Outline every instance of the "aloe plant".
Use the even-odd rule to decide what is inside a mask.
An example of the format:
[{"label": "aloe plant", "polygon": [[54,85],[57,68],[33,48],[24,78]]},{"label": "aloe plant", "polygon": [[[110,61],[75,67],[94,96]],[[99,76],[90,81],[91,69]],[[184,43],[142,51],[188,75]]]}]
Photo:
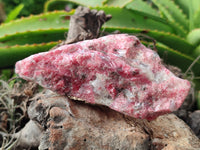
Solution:
[{"label": "aloe plant", "polygon": [[[104,10],[106,14],[110,14],[113,16],[111,20],[105,24],[102,29],[105,32],[111,32],[118,30],[123,33],[125,33],[148,36],[153,38],[157,41],[156,45],[158,52],[165,62],[179,67],[184,71],[188,72],[188,68],[194,72],[195,77],[200,76],[200,60],[195,60],[200,54],[200,20],[199,22],[200,14],[200,0],[152,0],[152,2],[148,2],[141,0],[94,0],[90,1],[76,0],[50,0],[46,2],[43,14],[31,16],[26,18],[23,18],[0,25],[0,68],[7,67],[15,64],[16,61],[34,53],[48,50],[55,45],[59,43],[58,40],[65,40],[64,33],[68,31],[69,23],[69,16],[73,14],[74,10],[70,12],[60,11],[48,12],[50,6],[53,7],[55,3],[61,2],[72,3],[89,7],[92,9]],[[147,45],[152,44],[151,40],[146,39],[142,42]],[[197,86],[200,81],[196,80]]]},{"label": "aloe plant", "polygon": [[48,50],[60,42],[58,41],[61,40],[65,39],[64,33],[68,31],[69,19],[69,15],[73,14],[74,11],[68,13],[64,11],[53,11],[55,12],[50,12],[38,15],[34,15],[9,22],[9,23],[2,24],[0,27],[0,68],[3,68],[11,66],[15,64],[15,62],[28,56],[32,54]]}]

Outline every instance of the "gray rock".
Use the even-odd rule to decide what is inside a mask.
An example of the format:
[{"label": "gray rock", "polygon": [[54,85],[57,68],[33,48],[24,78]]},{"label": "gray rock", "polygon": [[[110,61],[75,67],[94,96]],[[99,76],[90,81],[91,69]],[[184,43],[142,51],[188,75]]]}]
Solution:
[{"label": "gray rock", "polygon": [[17,147],[25,148],[30,147],[38,147],[38,146],[40,143],[40,136],[42,132],[43,129],[41,127],[38,123],[32,120],[30,120],[25,126],[23,129],[18,132],[14,134],[13,135],[14,138],[17,138],[16,148]]},{"label": "gray rock", "polygon": [[196,135],[200,138],[200,110],[198,110],[190,114],[189,115],[188,125],[190,126]]}]

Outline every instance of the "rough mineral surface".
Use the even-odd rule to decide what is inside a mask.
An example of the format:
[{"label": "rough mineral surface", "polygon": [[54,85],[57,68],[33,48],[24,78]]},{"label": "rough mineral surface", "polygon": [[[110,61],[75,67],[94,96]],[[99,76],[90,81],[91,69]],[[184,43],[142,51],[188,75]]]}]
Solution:
[{"label": "rough mineral surface", "polygon": [[58,93],[62,95],[66,95],[77,100],[83,100],[89,103],[105,105],[115,110],[136,118],[145,118],[151,120],[162,114],[177,110],[181,105],[187,95],[190,88],[190,84],[188,81],[178,78],[162,65],[158,54],[142,45],[136,37],[124,34],[119,34],[117,35],[110,35],[97,39],[84,41],[69,45],[65,45],[51,51],[33,55],[23,60],[16,63],[16,72],[21,77],[27,80],[35,81],[42,86]]}]

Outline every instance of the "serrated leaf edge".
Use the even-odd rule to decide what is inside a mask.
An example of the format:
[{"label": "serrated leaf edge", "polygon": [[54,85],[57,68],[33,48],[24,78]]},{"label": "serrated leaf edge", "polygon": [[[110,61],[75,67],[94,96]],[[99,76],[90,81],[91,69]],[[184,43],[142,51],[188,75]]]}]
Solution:
[{"label": "serrated leaf edge", "polygon": [[169,32],[160,31],[156,30],[145,29],[137,28],[131,28],[116,26],[111,27],[113,26],[108,26],[110,27],[105,27],[105,29],[107,28],[111,28],[115,29],[113,28],[122,29],[126,29],[131,30],[132,29],[136,30],[145,31],[145,30],[149,32],[158,32],[162,34],[162,33],[166,35],[170,35],[175,37],[185,42],[186,42],[188,41],[183,38],[179,36]]},{"label": "serrated leaf edge", "polygon": [[[175,27],[177,27],[181,29],[184,33],[184,37],[185,35],[186,37],[187,31],[184,27],[184,26],[180,24],[180,23],[175,21],[171,14],[169,14],[171,19],[170,21],[168,18],[165,19],[169,22],[171,22],[171,25],[175,24]],[[162,7],[164,10],[168,11],[164,6],[158,3],[155,3],[156,2],[158,1],[156,0],[151,1],[154,2],[155,5],[157,5],[158,9],[159,7],[158,6]],[[188,27],[189,25],[189,20],[188,22]],[[163,18],[162,15],[161,18]],[[177,6],[175,3],[174,4]],[[188,28],[189,30],[189,27]]]},{"label": "serrated leaf edge", "polygon": [[1,28],[5,26],[9,25],[16,22],[21,22],[23,20],[28,20],[34,18],[41,17],[45,15],[49,15],[59,13],[66,13],[73,14],[74,12],[74,10],[69,11],[71,12],[62,11],[54,10],[56,11],[42,13],[38,15],[31,15],[27,17],[22,17],[19,19],[13,20],[7,23],[2,23],[0,27]]},{"label": "serrated leaf edge", "polygon": [[41,46],[53,44],[59,44],[57,43],[61,42],[61,40],[57,41],[56,42],[54,41],[46,43],[42,43],[38,44],[34,43],[36,44],[32,44],[18,45],[10,46],[0,47],[0,51],[1,49],[10,48],[23,47],[30,47]]},{"label": "serrated leaf edge", "polygon": [[5,38],[7,41],[7,38],[12,38],[13,36],[20,35],[18,36],[22,35],[25,35],[27,33],[36,33],[43,32],[40,34],[48,33],[45,31],[51,31],[49,30],[53,31],[51,30],[57,31],[62,30],[66,30],[66,33],[69,28],[67,28],[61,27],[63,28],[53,28],[43,29],[31,30],[27,30],[23,32],[16,32],[12,34],[5,34],[4,36],[0,37],[0,42],[4,40]]}]

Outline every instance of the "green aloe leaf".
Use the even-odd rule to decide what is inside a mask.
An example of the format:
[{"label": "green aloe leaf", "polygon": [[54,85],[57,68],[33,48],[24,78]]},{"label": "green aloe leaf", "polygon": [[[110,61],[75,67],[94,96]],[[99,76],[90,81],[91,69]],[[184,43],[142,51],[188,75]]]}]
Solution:
[{"label": "green aloe leaf", "polygon": [[111,6],[123,8],[123,7],[132,1],[133,0],[104,0],[103,3],[103,5]]},{"label": "green aloe leaf", "polygon": [[189,17],[189,5],[191,4],[189,4],[191,0],[174,0],[175,4],[179,6],[182,10],[183,12],[187,17],[188,19]]},{"label": "green aloe leaf", "polygon": [[175,22],[172,22],[168,20],[164,19],[166,18],[161,18],[157,10],[153,9],[149,4],[141,0],[134,0],[134,1],[126,6],[127,9],[130,9],[138,14],[142,15],[142,16],[146,17],[146,16],[156,21],[166,24],[170,26],[174,29],[174,30],[173,34],[174,33],[183,37],[185,37],[187,34],[187,32],[183,29],[184,28]]},{"label": "green aloe leaf", "polygon": [[16,19],[16,18],[24,7],[24,4],[20,4],[14,8],[8,15],[5,21],[3,22],[6,23],[12,20]]},{"label": "green aloe leaf", "polygon": [[103,4],[103,0],[48,0],[45,4],[44,8],[44,12],[47,12],[49,10],[49,6],[54,4],[56,2],[70,2],[74,3],[78,5],[81,5],[89,7],[93,7],[102,6]]},{"label": "green aloe leaf", "polygon": [[196,57],[200,55],[200,45],[198,45],[195,49],[193,53],[193,56]]},{"label": "green aloe leaf", "polygon": [[93,7],[102,6],[103,4],[103,0],[67,0],[74,3],[75,3],[79,5],[81,5],[89,7]]},{"label": "green aloe leaf", "polygon": [[122,9],[118,7],[95,7],[94,9],[100,10],[104,10],[106,14],[110,14],[112,15],[112,19],[110,21],[106,22],[105,27],[111,27],[115,26],[116,27],[120,27],[131,28],[131,27],[143,29],[157,30],[162,31],[169,32],[173,32],[174,30],[168,25],[158,21],[156,21],[152,19],[147,16],[141,16],[141,15],[130,10],[124,9]]},{"label": "green aloe leaf", "polygon": [[4,47],[0,47],[0,68],[4,68],[13,66],[16,62],[17,61],[29,56],[33,54],[45,51],[47,51],[53,47],[54,46],[58,44],[58,42],[51,42],[49,43],[35,44],[31,45],[15,46],[9,47],[11,46]]},{"label": "green aloe leaf", "polygon": [[0,47],[11,46],[17,45],[34,44],[45,43],[53,41],[63,40],[65,39],[65,35],[64,35],[68,30],[68,28],[62,28],[58,29],[42,30],[32,31],[28,31],[15,34],[5,36],[1,38],[0,39]]},{"label": "green aloe leaf", "polygon": [[76,8],[77,4],[69,1],[67,0],[48,0],[50,1],[46,1],[44,7],[44,12],[52,11],[57,10],[66,10],[66,11]]},{"label": "green aloe leaf", "polygon": [[165,16],[170,22],[175,22],[184,28],[185,32],[189,30],[189,21],[180,8],[171,0],[153,0],[154,3]]},{"label": "green aloe leaf", "polygon": [[195,15],[194,13],[193,24],[194,28],[200,28],[200,8],[198,11],[196,11]]},{"label": "green aloe leaf", "polygon": [[[192,5],[189,6],[190,8],[189,8],[191,12],[190,11],[191,15],[193,12],[193,14],[200,9],[200,1],[198,0],[192,0],[191,2],[191,0],[188,2]],[[192,9],[190,9],[191,7]]]},{"label": "green aloe leaf", "polygon": [[194,20],[195,14],[195,13],[199,11],[200,7],[200,1],[198,0],[191,0],[189,3],[189,16],[190,26],[190,30],[191,30],[195,28],[194,22],[195,18]]},{"label": "green aloe leaf", "polygon": [[164,44],[173,49],[175,49],[185,54],[191,54],[193,50],[195,47],[189,43],[184,39],[180,37],[173,34],[160,31],[154,30],[147,30],[136,28],[125,28],[113,26],[114,27],[107,26],[107,24],[106,24],[102,27],[106,27],[104,29],[105,32],[113,32],[117,30],[121,32],[122,33],[127,33],[139,35],[140,34],[145,35],[149,35],[147,36],[152,37],[159,42],[163,43]]},{"label": "green aloe leaf", "polygon": [[[20,45],[37,43],[41,43],[41,41],[46,42],[54,41],[63,40],[65,39],[64,34],[67,30],[68,32],[68,28],[63,28],[61,29],[41,30],[36,31],[32,32],[31,31],[23,33],[19,33],[14,35],[8,36],[3,37],[5,38],[0,39],[0,47],[5,46],[7,45],[12,46],[17,44]],[[154,38],[158,41],[163,43],[174,49],[176,49],[184,53],[191,53],[191,52],[194,48],[194,46],[193,46],[183,39],[173,34],[168,33],[164,32],[160,32],[155,30],[148,30],[132,28],[127,28],[111,27],[107,27],[105,23],[104,28],[103,30],[106,32],[113,32],[117,30],[118,30],[125,33],[142,33],[142,34],[150,36]]]},{"label": "green aloe leaf", "polygon": [[25,18],[23,18],[3,24],[0,27],[0,39],[7,35],[12,35],[17,34],[23,32],[30,31],[47,30],[64,28],[68,27],[69,23],[69,15],[71,15],[75,12],[74,11],[67,13],[69,12],[61,11],[53,11],[55,12],[43,13],[45,14],[36,15]]},{"label": "green aloe leaf", "polygon": [[160,16],[157,10],[151,7],[149,3],[148,5],[148,3],[143,1],[144,0],[135,0],[130,3],[126,5],[127,10],[128,9],[132,9],[131,10],[139,12],[143,14],[148,15],[160,17]]},{"label": "green aloe leaf", "polygon": [[[174,29],[174,30],[173,34],[174,33],[183,37],[185,37],[187,35],[187,31],[183,29],[183,27],[179,25],[179,24],[174,21],[170,21],[165,19],[166,18],[161,18],[160,15],[157,10],[153,9],[148,3],[141,0],[134,0],[134,1],[126,6],[127,9],[130,9],[136,13],[139,14],[144,17],[148,17],[156,21],[166,24],[170,26]],[[163,9],[164,12],[165,10],[167,14],[167,10],[161,5],[160,4],[160,9]]]},{"label": "green aloe leaf", "polygon": [[192,30],[187,36],[187,41],[192,44],[196,46],[200,44],[200,28],[199,28]]}]

